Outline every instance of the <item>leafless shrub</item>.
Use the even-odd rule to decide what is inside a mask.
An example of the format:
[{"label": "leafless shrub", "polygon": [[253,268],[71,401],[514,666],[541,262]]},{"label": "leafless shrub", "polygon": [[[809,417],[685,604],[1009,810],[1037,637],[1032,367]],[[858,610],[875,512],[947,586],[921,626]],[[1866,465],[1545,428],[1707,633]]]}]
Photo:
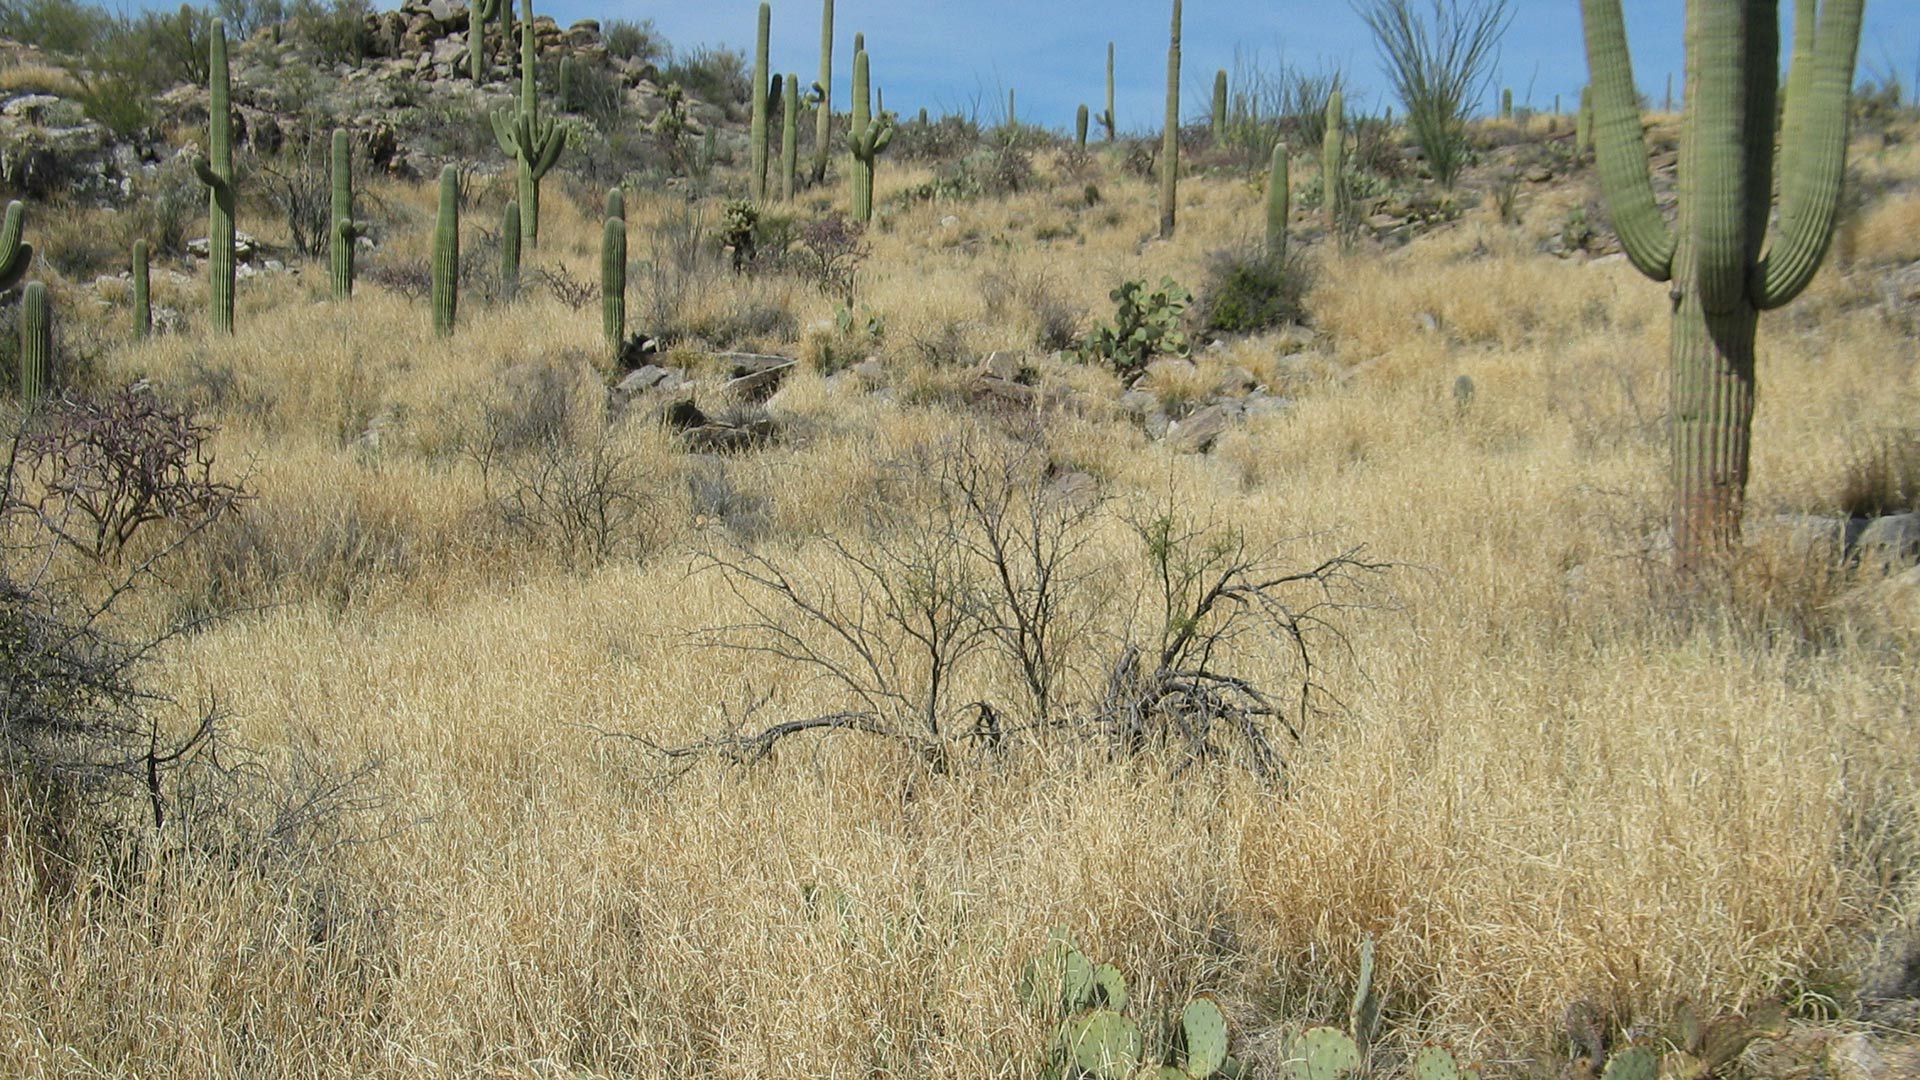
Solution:
[{"label": "leafless shrub", "polygon": [[581,279],[563,266],[557,264],[552,266],[539,266],[531,269],[528,276],[546,288],[550,295],[573,312],[579,313],[599,300],[599,287],[597,283]]},{"label": "leafless shrub", "polygon": [[508,527],[554,548],[565,565],[576,567],[597,565],[632,545],[654,500],[650,492],[644,462],[613,428],[600,424],[579,445],[565,437],[542,440],[529,453],[506,459],[503,471],[508,488],[497,504]]},{"label": "leafless shrub", "polygon": [[864,227],[836,211],[809,222],[800,229],[798,249],[790,254],[790,258],[805,280],[828,296],[851,308],[855,305],[858,270],[872,251],[865,240]]}]

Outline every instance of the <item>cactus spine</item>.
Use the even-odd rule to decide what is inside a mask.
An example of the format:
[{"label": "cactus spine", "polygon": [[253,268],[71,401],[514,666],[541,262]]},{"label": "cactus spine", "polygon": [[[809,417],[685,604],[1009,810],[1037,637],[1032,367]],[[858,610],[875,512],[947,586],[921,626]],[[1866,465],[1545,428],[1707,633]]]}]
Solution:
[{"label": "cactus spine", "polygon": [[12,288],[22,280],[30,267],[33,253],[32,245],[23,241],[24,225],[24,206],[19,200],[12,200],[7,206],[4,218],[4,224],[0,224],[0,292]]},{"label": "cactus spine", "polygon": [[355,245],[361,232],[352,217],[352,199],[351,158],[348,134],[344,129],[334,129],[331,142],[331,208],[330,253],[331,293],[334,300],[351,299],[354,281]]},{"label": "cactus spine", "polygon": [[1090,111],[1085,104],[1080,104],[1077,110],[1075,125],[1076,146],[1080,149],[1086,148],[1090,116]]},{"label": "cactus spine", "polygon": [[1226,138],[1228,111],[1228,74],[1223,68],[1216,72],[1213,86],[1211,118],[1212,137],[1217,141]]},{"label": "cactus spine", "polygon": [[1849,97],[1860,34],[1863,0],[1797,0],[1792,57],[1779,142],[1780,212],[1771,230],[1779,35],[1775,3],[1730,4],[1688,0],[1685,135],[1682,140],[1678,222],[1669,227],[1653,196],[1620,0],[1583,0],[1598,166],[1623,249],[1636,268],[1655,281],[1671,282],[1673,321],[1670,343],[1673,530],[1676,564],[1685,571],[1730,548],[1738,532],[1748,468],[1755,385],[1754,349],[1759,311],[1785,306],[1809,285],[1831,242],[1845,166]]},{"label": "cactus spine", "polygon": [[230,85],[224,23],[217,19],[212,22],[209,43],[210,79],[209,131],[210,157],[196,157],[194,164],[196,172],[209,190],[209,255],[210,317],[213,330],[226,334],[233,331],[235,266],[234,243],[235,234],[231,123]]},{"label": "cactus spine", "polygon": [[875,166],[878,157],[890,142],[894,129],[892,118],[883,113],[874,118],[869,103],[869,61],[864,48],[855,52],[853,88],[853,112],[849,141],[852,158],[852,190],[851,207],[854,220],[863,224],[871,221]]},{"label": "cactus spine", "polygon": [[447,336],[453,333],[458,303],[459,247],[459,195],[458,170],[454,165],[443,166],[440,177],[439,200],[432,256],[432,304],[434,328],[438,335]]},{"label": "cactus spine", "polygon": [[1291,206],[1290,201],[1288,147],[1284,141],[1275,144],[1272,153],[1266,207],[1266,247],[1268,258],[1278,264],[1286,258],[1287,235]]},{"label": "cactus spine", "polygon": [[36,402],[46,395],[51,367],[52,343],[52,322],[47,292],[44,283],[36,281],[27,284],[24,290],[20,310],[19,390],[21,399],[26,402]]},{"label": "cactus spine", "polygon": [[833,0],[823,0],[819,74],[815,89],[819,97],[815,119],[815,143],[812,170],[812,183],[818,184],[824,181],[828,163],[829,146],[831,135],[831,100],[834,9]]},{"label": "cactus spine", "polygon": [[485,81],[488,71],[488,61],[485,25],[498,16],[504,0],[470,0],[468,45],[470,77],[477,86]]},{"label": "cactus spine", "polygon": [[1327,230],[1330,237],[1344,237],[1345,228],[1347,193],[1344,177],[1344,105],[1342,92],[1336,88],[1329,96],[1322,152],[1322,191]]},{"label": "cactus spine", "polygon": [[763,204],[767,199],[768,157],[767,149],[769,116],[770,36],[771,9],[769,2],[759,4],[752,92],[750,163],[753,199]]},{"label": "cactus spine", "polygon": [[626,223],[621,217],[609,217],[605,220],[601,253],[601,287],[603,331],[610,348],[617,354],[624,340],[626,312],[625,298],[627,251]]},{"label": "cactus spine", "polygon": [[509,199],[504,207],[501,232],[501,278],[503,293],[509,297],[517,292],[520,272],[520,214],[517,202]]},{"label": "cactus spine", "polygon": [[144,339],[150,336],[152,324],[150,298],[150,265],[149,248],[146,240],[140,239],[133,243],[131,271],[133,280],[133,318],[132,331],[135,339]]},{"label": "cactus spine", "polygon": [[1177,175],[1178,171],[1180,44],[1182,17],[1182,0],[1173,0],[1167,75],[1166,108],[1162,147],[1159,204],[1160,215],[1159,236],[1163,239],[1171,239],[1176,223]]},{"label": "cactus spine", "polygon": [[785,91],[783,97],[783,114],[781,149],[781,197],[783,201],[792,201],[796,193],[798,158],[798,133],[799,87],[797,74],[790,73],[785,76]]},{"label": "cactus spine", "polygon": [[1098,118],[1106,133],[1107,141],[1112,142],[1117,139],[1117,125],[1115,107],[1114,71],[1115,67],[1115,44],[1110,40],[1107,51],[1105,110]]},{"label": "cactus spine", "polygon": [[521,222],[521,236],[526,246],[537,248],[539,224],[539,184],[557,160],[564,145],[564,134],[553,119],[539,117],[535,80],[536,56],[532,0],[526,0],[526,10],[520,25],[521,39],[521,78],[520,101],[517,109],[497,111],[491,118],[497,142],[503,151],[516,159]]}]

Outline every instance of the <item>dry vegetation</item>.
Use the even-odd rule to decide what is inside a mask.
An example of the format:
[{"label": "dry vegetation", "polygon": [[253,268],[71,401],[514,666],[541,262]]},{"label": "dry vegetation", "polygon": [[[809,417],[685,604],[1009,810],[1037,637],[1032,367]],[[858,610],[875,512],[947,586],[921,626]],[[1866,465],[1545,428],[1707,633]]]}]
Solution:
[{"label": "dry vegetation", "polygon": [[[964,367],[994,348],[1034,353],[1053,309],[1110,319],[1109,289],[1129,277],[1200,284],[1210,252],[1258,235],[1259,191],[1230,171],[1186,181],[1178,238],[1152,244],[1153,189],[1099,156],[1077,178],[1044,152],[1034,189],[1004,199],[899,208],[887,198],[931,173],[887,163],[858,308],[884,315],[889,395],[805,370],[770,403],[785,435],[764,452],[700,461],[645,419],[606,424],[599,322],[537,290],[511,305],[467,300],[454,338],[434,338],[427,305],[365,282],[350,307],[325,302],[325,268],[243,283],[236,337],[202,334],[199,281],[155,286],[191,325],[141,346],[121,342],[122,308],[93,317],[75,283],[54,283],[68,342],[96,387],[142,378],[219,425],[218,460],[258,498],[208,532],[132,618],[238,607],[238,614],[169,646],[157,677],[183,703],[220,702],[229,764],[249,762],[245,797],[177,809],[175,830],[47,831],[62,815],[16,785],[0,810],[0,1075],[30,1077],[1026,1076],[1048,1036],[1012,992],[1021,965],[1061,926],[1130,975],[1145,1014],[1214,991],[1236,1023],[1236,1050],[1269,1074],[1277,1030],[1344,1016],[1363,936],[1378,937],[1388,1070],[1406,1048],[1442,1037],[1506,1075],[1552,1075],[1569,1054],[1561,1017],[1584,1000],[1645,1031],[1687,999],[1718,1009],[1778,998],[1809,1022],[1857,1016],[1872,958],[1920,949],[1920,749],[1910,736],[1920,707],[1920,589],[1839,569],[1776,516],[1835,510],[1864,450],[1920,417],[1913,325],[1877,284],[1886,263],[1911,259],[1919,158],[1912,142],[1858,152],[1861,169],[1907,186],[1862,210],[1860,236],[1806,299],[1765,324],[1749,555],[1723,590],[1679,591],[1663,564],[1665,295],[1624,266],[1539,255],[1585,183],[1526,189],[1511,227],[1488,205],[1400,250],[1312,248],[1314,332],[1228,340],[1163,397],[1189,399],[1237,365],[1293,402],[1229,432],[1210,456],[1175,455],[1118,414],[1111,375],[1042,359],[1043,405],[1029,414],[969,408]],[[715,563],[749,550],[817,580],[852,585],[831,541],[910,548],[941,520],[934,461],[955,449],[1093,475],[1108,498],[1077,552],[1060,681],[1063,714],[1090,712],[1123,645],[1159,638],[1155,563],[1133,524],[1161,517],[1212,527],[1185,554],[1229,536],[1295,570],[1358,547],[1394,569],[1367,577],[1317,646],[1326,706],[1301,717],[1284,779],[1262,785],[1233,759],[1189,764],[1177,739],[1125,755],[1088,727],[1027,730],[999,752],[956,738],[941,769],[896,742],[852,732],[795,735],[751,768],[717,755],[671,762],[652,750],[846,708],[846,694],[816,670],[717,645],[708,631],[755,618]],[[716,262],[689,275],[636,270],[632,322],[744,327],[733,346],[819,355],[835,303],[790,276],[732,277]],[[605,461],[627,512],[596,540],[502,507],[548,452]],[[552,193],[536,261],[597,281],[597,195]],[[690,212],[715,229],[717,205],[628,193],[635,263],[665,265]],[[378,261],[425,257],[432,191],[386,183],[369,192],[391,222]],[[1019,673],[983,652],[942,700],[1022,710]],[[1271,638],[1225,642],[1234,670],[1283,688],[1300,672]],[[477,189],[469,236],[498,222],[498,185]]]}]

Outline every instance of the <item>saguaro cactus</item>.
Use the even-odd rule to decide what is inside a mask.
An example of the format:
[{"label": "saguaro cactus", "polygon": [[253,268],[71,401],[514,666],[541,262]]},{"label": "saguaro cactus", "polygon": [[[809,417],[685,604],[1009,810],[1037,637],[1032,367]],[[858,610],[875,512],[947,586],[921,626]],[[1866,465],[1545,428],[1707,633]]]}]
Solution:
[{"label": "saguaro cactus", "polygon": [[1274,145],[1271,157],[1269,181],[1266,204],[1266,247],[1268,258],[1277,263],[1286,259],[1287,233],[1291,209],[1289,179],[1289,147],[1284,141]]},{"label": "saguaro cactus", "polygon": [[603,331],[609,346],[617,354],[624,340],[626,311],[625,299],[627,251],[626,222],[618,217],[608,217],[604,224],[601,254],[601,288]]},{"label": "saguaro cactus", "polygon": [[818,98],[815,121],[815,143],[812,170],[812,183],[818,184],[824,181],[827,168],[831,130],[831,100],[834,9],[833,0],[823,0],[819,74],[814,88]]},{"label": "saguaro cactus", "polygon": [[1182,0],[1173,0],[1167,77],[1166,108],[1162,146],[1159,203],[1160,216],[1159,237],[1169,239],[1173,235],[1176,223],[1177,180],[1179,149],[1179,86],[1181,55],[1180,46],[1182,19]]},{"label": "saguaro cactus", "polygon": [[353,290],[355,263],[355,245],[362,229],[353,221],[352,200],[351,154],[348,133],[341,128],[332,132],[331,149],[330,264],[332,297],[336,300],[350,299]]},{"label": "saguaro cactus", "polygon": [[1500,115],[1502,119],[1513,119],[1513,96],[1510,88],[1503,88],[1501,95]]},{"label": "saguaro cactus", "polygon": [[1007,129],[1011,133],[1017,128],[1017,114],[1015,90],[1011,88],[1008,91],[1007,114]]},{"label": "saguaro cactus", "polygon": [[133,313],[132,332],[135,339],[144,339],[150,336],[152,324],[150,297],[150,260],[148,242],[142,238],[133,243],[131,267],[133,282]]},{"label": "saguaro cactus", "polygon": [[18,385],[22,401],[36,402],[45,396],[50,376],[52,348],[52,320],[46,288],[43,283],[36,281],[27,284],[23,292],[19,321],[20,336]]},{"label": "saguaro cactus", "polygon": [[1086,148],[1090,116],[1090,109],[1084,104],[1080,104],[1077,109],[1075,125],[1075,132],[1076,146],[1080,149]]},{"label": "saguaro cactus", "polygon": [[1228,106],[1228,75],[1224,69],[1217,70],[1213,86],[1211,116],[1211,130],[1214,140],[1223,140],[1227,132]]},{"label": "saguaro cactus", "polygon": [[790,73],[785,76],[785,91],[783,97],[783,109],[781,151],[781,197],[783,201],[792,201],[796,193],[798,158],[798,135],[799,87],[797,74]]},{"label": "saguaro cactus", "polygon": [[1115,44],[1110,40],[1107,50],[1105,111],[1097,118],[1106,132],[1107,141],[1112,142],[1117,139],[1117,125],[1115,107],[1114,71],[1115,67]]},{"label": "saguaro cactus", "polygon": [[1342,92],[1336,89],[1329,95],[1322,152],[1322,190],[1326,227],[1331,238],[1344,237],[1347,212],[1347,192],[1344,175],[1344,105]]},{"label": "saguaro cactus", "polygon": [[767,199],[770,56],[770,32],[771,12],[770,3],[759,4],[752,93],[750,164],[752,179],[752,190],[755,201],[764,203]]},{"label": "saguaro cactus", "polygon": [[30,267],[33,253],[32,245],[23,241],[24,223],[24,206],[19,200],[12,200],[5,209],[4,224],[0,224],[0,293],[19,284]]},{"label": "saguaro cactus", "polygon": [[1585,155],[1593,149],[1593,109],[1591,97],[1591,86],[1582,88],[1580,102],[1575,122],[1575,155]]},{"label": "saguaro cactus", "polygon": [[215,331],[228,334],[233,331],[235,263],[234,189],[232,155],[230,85],[224,22],[213,20],[209,38],[210,84],[209,125],[210,156],[195,157],[195,171],[209,190],[209,246],[210,322]]},{"label": "saguaro cactus", "polygon": [[869,62],[865,49],[856,51],[854,60],[853,95],[853,112],[849,138],[852,161],[852,190],[851,205],[852,217],[863,224],[871,220],[875,169],[878,157],[890,142],[894,132],[894,122],[884,111],[877,117],[872,116],[869,101]]},{"label": "saguaro cactus", "polygon": [[1685,98],[1677,224],[1666,223],[1653,192],[1620,0],[1582,0],[1598,166],[1622,247],[1634,266],[1654,281],[1669,282],[1672,300],[1670,416],[1674,551],[1678,567],[1691,570],[1730,547],[1738,532],[1748,471],[1755,379],[1754,349],[1759,311],[1785,306],[1810,284],[1831,241],[1845,166],[1849,97],[1860,34],[1863,0],[1796,0],[1793,50],[1780,129],[1780,209],[1772,229],[1779,37],[1776,3],[1688,0]]},{"label": "saguaro cactus", "polygon": [[454,165],[443,166],[440,177],[439,200],[432,255],[432,305],[434,329],[441,336],[452,335],[457,312],[460,251],[459,236],[459,193],[458,170]]},{"label": "saguaro cactus", "polygon": [[520,101],[517,109],[496,111],[491,118],[497,142],[503,151],[516,159],[521,222],[521,237],[527,246],[537,248],[539,225],[539,184],[557,160],[564,145],[564,134],[553,119],[539,117],[535,78],[536,56],[532,0],[526,0],[525,14],[521,22],[521,80]]},{"label": "saguaro cactus", "polygon": [[469,64],[471,80],[477,85],[485,81],[489,70],[485,29],[487,23],[498,16],[504,0],[470,0],[468,42]]},{"label": "saguaro cactus", "polygon": [[501,233],[501,278],[503,292],[509,297],[517,292],[519,282],[521,249],[520,238],[520,214],[517,202],[509,199],[504,206]]}]

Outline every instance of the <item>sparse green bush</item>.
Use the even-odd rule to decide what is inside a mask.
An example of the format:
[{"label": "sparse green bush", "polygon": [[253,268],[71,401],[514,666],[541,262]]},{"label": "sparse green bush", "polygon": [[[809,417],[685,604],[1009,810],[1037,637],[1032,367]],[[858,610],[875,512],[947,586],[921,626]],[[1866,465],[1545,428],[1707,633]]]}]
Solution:
[{"label": "sparse green bush", "polygon": [[288,13],[289,38],[311,58],[324,66],[342,63],[358,64],[365,58],[367,50],[365,20],[374,10],[369,0],[295,0]]},{"label": "sparse green bush", "polygon": [[1304,299],[1313,284],[1312,266],[1296,247],[1278,259],[1267,254],[1262,246],[1218,251],[1209,260],[1208,275],[1199,304],[1202,325],[1209,331],[1228,334],[1253,332],[1306,321]]},{"label": "sparse green bush", "polygon": [[620,59],[656,64],[669,54],[669,44],[650,17],[636,22],[624,19],[609,20],[603,27],[602,40],[610,56]]},{"label": "sparse green bush", "polygon": [[736,111],[749,101],[751,89],[748,60],[743,52],[722,46],[697,46],[682,54],[676,54],[663,71],[663,81],[680,84],[686,94],[699,101]]}]

